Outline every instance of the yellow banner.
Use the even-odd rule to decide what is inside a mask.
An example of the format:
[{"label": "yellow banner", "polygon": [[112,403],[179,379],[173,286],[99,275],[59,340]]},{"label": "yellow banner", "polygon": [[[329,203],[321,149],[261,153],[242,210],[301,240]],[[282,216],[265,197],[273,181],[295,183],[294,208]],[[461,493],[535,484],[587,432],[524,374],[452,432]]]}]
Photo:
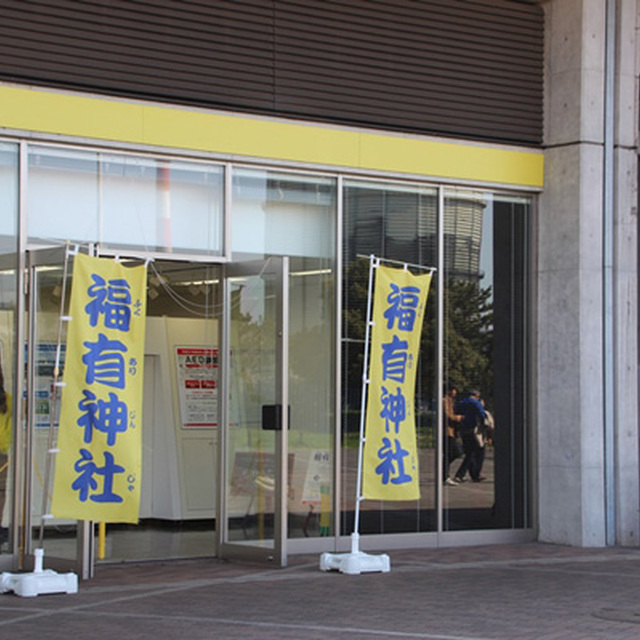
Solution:
[{"label": "yellow banner", "polygon": [[420,499],[420,493],[414,405],[416,373],[424,314],[431,278],[430,274],[415,276],[406,270],[377,266],[372,320],[370,361],[363,458],[363,498],[394,501]]},{"label": "yellow banner", "polygon": [[113,260],[89,257],[79,253],[74,261],[69,324],[59,427],[52,509],[53,517],[108,522],[138,522],[141,480],[141,446],[143,375],[146,303],[146,266],[128,268]]}]

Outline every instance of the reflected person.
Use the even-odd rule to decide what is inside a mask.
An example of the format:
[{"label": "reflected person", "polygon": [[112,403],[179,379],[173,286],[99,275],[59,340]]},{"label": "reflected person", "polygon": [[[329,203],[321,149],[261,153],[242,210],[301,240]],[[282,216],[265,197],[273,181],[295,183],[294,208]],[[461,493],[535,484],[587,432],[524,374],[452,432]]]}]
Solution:
[{"label": "reflected person", "polygon": [[464,455],[463,460],[454,478],[458,482],[464,482],[467,471],[473,482],[479,482],[485,479],[481,474],[485,454],[483,433],[485,420],[487,416],[482,403],[480,392],[474,389],[469,392],[468,396],[457,404],[456,411],[463,416],[459,429]]},{"label": "reflected person", "polygon": [[453,486],[458,485],[455,481],[449,477],[449,470],[451,463],[462,455],[457,438],[457,430],[464,416],[455,413],[454,406],[456,396],[458,392],[456,386],[450,386],[443,398],[443,407],[445,427],[443,442],[443,480],[446,485]]}]

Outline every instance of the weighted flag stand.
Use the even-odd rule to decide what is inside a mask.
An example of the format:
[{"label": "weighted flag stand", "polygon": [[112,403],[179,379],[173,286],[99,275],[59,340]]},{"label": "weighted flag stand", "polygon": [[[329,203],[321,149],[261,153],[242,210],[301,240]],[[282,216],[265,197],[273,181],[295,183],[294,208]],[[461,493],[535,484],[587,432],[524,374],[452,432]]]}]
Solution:
[{"label": "weighted flag stand", "polygon": [[359,534],[360,506],[362,499],[363,450],[365,439],[365,426],[367,393],[369,382],[369,355],[371,319],[373,296],[373,279],[374,270],[380,265],[380,259],[370,254],[369,259],[369,274],[364,356],[362,384],[362,392],[356,492],[354,530],[351,536],[351,552],[344,554],[322,553],[320,559],[320,569],[324,571],[337,570],[346,574],[355,575],[367,572],[390,572],[390,559],[387,554],[373,555],[359,551]]}]

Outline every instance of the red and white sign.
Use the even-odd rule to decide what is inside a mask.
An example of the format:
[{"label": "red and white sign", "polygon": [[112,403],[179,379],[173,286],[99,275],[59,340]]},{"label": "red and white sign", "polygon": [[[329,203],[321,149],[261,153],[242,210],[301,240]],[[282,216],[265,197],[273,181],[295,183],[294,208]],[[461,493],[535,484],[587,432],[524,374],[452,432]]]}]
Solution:
[{"label": "red and white sign", "polygon": [[182,428],[210,428],[217,427],[218,421],[218,349],[206,347],[190,347],[182,346],[176,348],[177,379],[181,413]]}]

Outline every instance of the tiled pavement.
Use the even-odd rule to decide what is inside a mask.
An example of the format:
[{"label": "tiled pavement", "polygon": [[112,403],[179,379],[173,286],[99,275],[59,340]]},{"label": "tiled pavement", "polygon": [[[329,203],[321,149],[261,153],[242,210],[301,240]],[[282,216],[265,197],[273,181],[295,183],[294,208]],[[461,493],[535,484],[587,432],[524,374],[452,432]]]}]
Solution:
[{"label": "tiled pavement", "polygon": [[445,549],[391,551],[391,573],[351,576],[318,570],[318,556],[294,556],[288,569],[272,569],[259,566],[212,560],[98,567],[94,580],[81,583],[78,594],[22,598],[11,593],[0,596],[0,638],[10,640],[38,639],[119,640],[157,639],[180,640],[255,638],[287,640],[378,640],[412,638],[441,640],[640,639],[640,549],[577,549],[536,543]]}]

